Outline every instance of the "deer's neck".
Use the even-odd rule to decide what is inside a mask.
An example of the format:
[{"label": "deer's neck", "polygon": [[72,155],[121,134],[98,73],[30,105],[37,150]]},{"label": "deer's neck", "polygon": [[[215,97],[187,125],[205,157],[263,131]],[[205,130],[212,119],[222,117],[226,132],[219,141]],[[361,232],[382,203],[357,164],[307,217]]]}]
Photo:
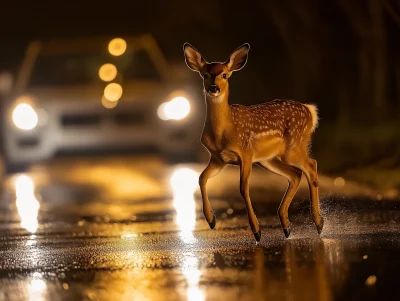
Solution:
[{"label": "deer's neck", "polygon": [[206,96],[207,118],[206,116],[205,130],[211,134],[215,137],[220,137],[226,129],[230,127],[233,123],[229,105],[228,102],[228,93],[224,93],[226,94],[216,97],[211,97],[207,95]]}]

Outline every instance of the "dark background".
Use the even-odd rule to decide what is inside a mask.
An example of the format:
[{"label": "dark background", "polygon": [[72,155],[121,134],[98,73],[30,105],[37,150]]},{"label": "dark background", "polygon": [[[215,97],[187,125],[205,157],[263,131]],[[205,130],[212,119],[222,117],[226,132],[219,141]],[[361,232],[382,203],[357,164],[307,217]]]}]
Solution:
[{"label": "dark background", "polygon": [[[388,0],[364,1],[333,0],[329,1],[306,0],[302,1],[190,1],[173,0],[169,1],[84,1],[80,2],[62,1],[13,1],[3,2],[0,12],[0,69],[15,72],[28,42],[34,39],[46,39],[104,34],[116,35],[150,33],[154,36],[170,60],[183,62],[182,44],[187,41],[199,49],[208,61],[224,61],[233,50],[244,42],[250,43],[251,47],[248,65],[231,78],[230,103],[254,104],[278,98],[287,98],[316,104],[319,108],[321,120],[315,136],[313,151],[319,162],[321,171],[336,173],[347,171],[355,177],[360,174],[366,175],[365,166],[377,172],[381,170],[397,170],[400,163],[399,129],[400,121],[400,1]],[[199,78],[199,92],[202,83]]]}]

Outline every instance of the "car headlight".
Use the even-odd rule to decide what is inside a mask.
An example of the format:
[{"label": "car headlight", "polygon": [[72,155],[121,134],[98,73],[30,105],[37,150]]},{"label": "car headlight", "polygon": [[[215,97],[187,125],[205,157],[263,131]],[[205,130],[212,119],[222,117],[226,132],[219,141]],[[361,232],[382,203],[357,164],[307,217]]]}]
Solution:
[{"label": "car headlight", "polygon": [[12,115],[12,119],[15,126],[20,129],[25,130],[31,130],[35,128],[38,124],[38,115],[37,113],[32,106],[26,103],[19,103],[15,108],[13,111]]},{"label": "car headlight", "polygon": [[161,104],[158,109],[158,116],[163,120],[180,120],[188,116],[189,113],[191,108],[190,103],[187,98],[180,96],[172,99],[171,101]]}]

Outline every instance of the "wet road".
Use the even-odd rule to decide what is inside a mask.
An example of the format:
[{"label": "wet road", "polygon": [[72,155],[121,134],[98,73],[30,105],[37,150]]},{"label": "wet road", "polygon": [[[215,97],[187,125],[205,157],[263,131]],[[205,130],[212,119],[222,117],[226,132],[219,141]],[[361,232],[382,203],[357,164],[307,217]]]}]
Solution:
[{"label": "wet road", "polygon": [[46,166],[37,166],[29,172],[5,179],[0,207],[0,300],[400,300],[400,205],[392,190],[389,194],[391,198],[351,182],[321,176],[321,202],[326,225],[320,238],[311,221],[305,180],[289,212],[293,226],[291,239],[284,239],[276,212],[286,185],[285,180],[260,169],[255,169],[251,181],[251,197],[263,231],[261,242],[257,246],[249,228],[244,204],[238,191],[238,170],[234,168],[225,170],[209,182],[210,199],[217,216],[216,230],[210,230],[202,215],[197,179],[203,165],[183,165],[169,166],[153,158],[80,158],[57,160]]}]

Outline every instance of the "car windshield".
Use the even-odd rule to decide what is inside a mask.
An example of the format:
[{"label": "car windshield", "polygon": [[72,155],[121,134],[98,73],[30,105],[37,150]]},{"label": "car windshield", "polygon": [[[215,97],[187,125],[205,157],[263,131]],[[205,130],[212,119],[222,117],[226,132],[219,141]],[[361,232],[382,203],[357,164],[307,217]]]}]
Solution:
[{"label": "car windshield", "polygon": [[106,75],[108,72],[108,79],[113,77],[112,75],[115,65],[117,72],[115,79],[120,80],[145,80],[160,81],[160,76],[147,52],[143,50],[139,50],[134,52],[127,52],[120,56],[115,57],[105,54],[82,53],[62,54],[38,56],[37,60],[35,63],[30,81],[30,86],[74,85],[91,84],[102,81],[100,77],[100,68],[106,64],[108,67],[112,64],[111,68],[103,68]]}]

